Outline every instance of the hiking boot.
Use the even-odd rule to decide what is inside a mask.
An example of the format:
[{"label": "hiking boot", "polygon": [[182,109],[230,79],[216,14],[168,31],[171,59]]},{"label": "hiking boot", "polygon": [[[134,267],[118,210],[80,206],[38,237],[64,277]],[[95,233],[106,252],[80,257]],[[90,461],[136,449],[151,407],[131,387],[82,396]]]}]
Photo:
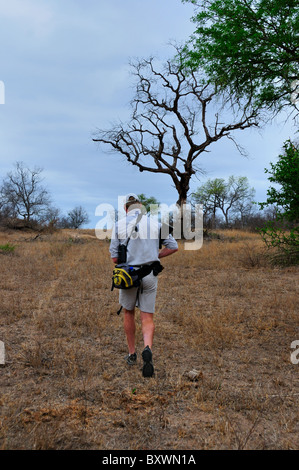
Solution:
[{"label": "hiking boot", "polygon": [[135,365],[137,361],[137,356],[136,352],[132,354],[129,354],[126,358],[128,364],[131,365]]},{"label": "hiking boot", "polygon": [[144,362],[143,363],[143,367],[142,371],[143,377],[152,377],[154,373],[154,369],[152,361],[152,352],[148,345],[142,352],[142,358]]}]

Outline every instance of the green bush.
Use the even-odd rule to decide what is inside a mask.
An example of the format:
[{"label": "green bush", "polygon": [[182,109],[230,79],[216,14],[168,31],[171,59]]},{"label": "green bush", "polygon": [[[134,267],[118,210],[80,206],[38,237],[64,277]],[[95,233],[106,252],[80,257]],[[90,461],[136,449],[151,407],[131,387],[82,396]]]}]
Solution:
[{"label": "green bush", "polygon": [[279,185],[279,188],[271,187],[267,192],[268,197],[266,202],[260,204],[261,208],[270,205],[275,204],[277,208],[276,222],[268,222],[264,228],[259,230],[272,256],[272,260],[281,264],[299,264],[299,148],[298,143],[294,144],[289,139],[284,145],[284,153],[278,157],[278,161],[274,164],[271,163],[271,170],[264,170],[270,174],[269,181]]},{"label": "green bush", "polygon": [[260,230],[263,239],[266,245],[269,250],[269,256],[274,264],[279,264],[286,265],[299,264],[299,227],[292,228],[288,230],[276,227],[274,223],[269,222],[266,226]]}]

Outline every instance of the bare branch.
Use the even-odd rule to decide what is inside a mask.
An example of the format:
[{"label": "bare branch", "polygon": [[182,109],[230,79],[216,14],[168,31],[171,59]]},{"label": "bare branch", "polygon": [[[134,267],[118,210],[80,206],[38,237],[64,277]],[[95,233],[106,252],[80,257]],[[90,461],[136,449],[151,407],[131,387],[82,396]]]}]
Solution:
[{"label": "bare branch", "polygon": [[257,115],[248,102],[240,116],[235,115],[233,122],[228,124],[220,123],[220,110],[215,114],[213,122],[211,108],[214,97],[218,97],[216,87],[202,83],[201,77],[194,72],[187,74],[183,72],[178,62],[167,61],[163,67],[157,67],[152,57],[132,63],[133,76],[136,81],[136,91],[131,103],[132,113],[130,120],[127,125],[120,124],[107,131],[99,130],[93,140],[104,144],[125,157],[127,161],[136,166],[142,171],[169,174],[179,194],[179,203],[186,200],[192,176],[198,171],[198,157],[213,143],[224,137],[232,138],[231,133],[239,129],[244,129],[257,125]]}]

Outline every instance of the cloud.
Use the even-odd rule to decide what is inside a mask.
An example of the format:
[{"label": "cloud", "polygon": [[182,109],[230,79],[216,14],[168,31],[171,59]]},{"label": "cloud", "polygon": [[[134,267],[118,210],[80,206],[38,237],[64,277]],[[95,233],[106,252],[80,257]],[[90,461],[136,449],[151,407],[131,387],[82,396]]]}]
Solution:
[{"label": "cloud", "polygon": [[49,5],[45,1],[23,0],[1,0],[0,5],[0,19],[16,23],[23,28],[29,29],[37,36],[42,36],[46,34],[53,18],[53,12]]}]

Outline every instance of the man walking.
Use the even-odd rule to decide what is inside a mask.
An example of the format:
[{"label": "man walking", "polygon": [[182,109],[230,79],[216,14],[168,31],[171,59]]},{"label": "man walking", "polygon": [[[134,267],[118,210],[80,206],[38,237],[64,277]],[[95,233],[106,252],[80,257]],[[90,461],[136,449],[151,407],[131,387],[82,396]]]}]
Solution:
[{"label": "man walking", "polygon": [[[112,260],[116,265],[119,262],[118,257],[118,249],[120,244],[124,244],[130,235],[127,247],[127,265],[138,268],[158,262],[162,258],[170,255],[174,253],[178,250],[178,245],[175,239],[169,234],[162,242],[164,248],[159,252],[160,240],[161,224],[153,219],[142,214],[142,206],[136,194],[130,192],[125,199],[125,205],[126,217],[118,221],[113,227],[110,248],[110,252]],[[139,287],[133,287],[129,289],[120,289],[119,294],[119,301],[124,310],[124,329],[126,336],[128,348],[127,364],[132,365],[137,364],[137,355],[135,347],[135,307],[140,308],[140,315],[144,347],[142,354],[143,364],[142,372],[144,377],[152,377],[154,373],[153,358],[152,350],[155,326],[153,316],[155,309],[155,304],[158,280],[155,272],[151,272],[143,278]]]}]

